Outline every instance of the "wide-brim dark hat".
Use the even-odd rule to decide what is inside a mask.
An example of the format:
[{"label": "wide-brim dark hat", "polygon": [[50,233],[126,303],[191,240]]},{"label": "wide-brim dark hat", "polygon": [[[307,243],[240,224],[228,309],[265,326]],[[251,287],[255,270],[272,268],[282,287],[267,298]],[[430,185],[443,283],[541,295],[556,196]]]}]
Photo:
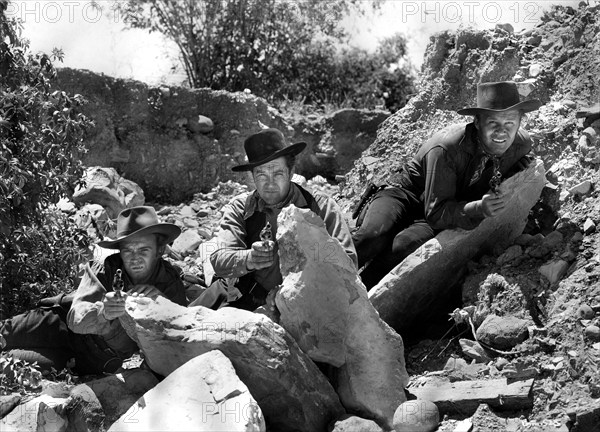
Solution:
[{"label": "wide-brim dark hat", "polygon": [[458,114],[465,115],[475,115],[481,112],[499,112],[516,109],[528,112],[539,109],[542,104],[539,100],[529,100],[521,101],[516,83],[511,81],[483,83],[477,85],[477,106],[462,109],[457,111]]},{"label": "wide-brim dark hat", "polygon": [[134,235],[141,234],[162,234],[167,238],[165,243],[170,243],[181,234],[181,230],[177,225],[169,223],[160,223],[153,207],[145,206],[138,206],[123,210],[119,214],[117,220],[117,228],[116,239],[112,240],[108,240],[97,242],[100,247],[112,249],[118,249],[120,243]]},{"label": "wide-brim dark hat", "polygon": [[283,133],[277,129],[272,128],[265,129],[248,137],[244,143],[244,148],[248,159],[248,163],[232,167],[232,171],[249,171],[258,166],[266,163],[283,156],[288,155],[296,155],[303,151],[306,147],[306,142],[301,142],[290,145],[286,145]]}]

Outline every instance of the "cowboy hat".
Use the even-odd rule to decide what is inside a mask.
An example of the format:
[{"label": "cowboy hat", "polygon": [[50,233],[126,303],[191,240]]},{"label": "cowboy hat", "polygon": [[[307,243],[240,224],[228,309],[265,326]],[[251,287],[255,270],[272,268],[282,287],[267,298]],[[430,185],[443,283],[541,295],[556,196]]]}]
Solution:
[{"label": "cowboy hat", "polygon": [[258,166],[266,163],[283,156],[288,155],[297,155],[305,149],[307,143],[301,142],[286,146],[283,133],[277,129],[271,128],[265,129],[248,137],[244,143],[244,148],[248,159],[248,163],[232,167],[232,171],[249,171]]},{"label": "cowboy hat", "polygon": [[524,112],[529,112],[537,109],[543,104],[538,100],[532,100],[520,101],[520,99],[516,83],[511,81],[505,81],[503,82],[498,82],[482,83],[477,85],[477,106],[461,109],[456,112],[461,115],[475,115],[481,112],[500,112],[510,110],[521,110]]},{"label": "cowboy hat", "polygon": [[125,209],[119,213],[117,220],[117,228],[116,239],[112,240],[107,240],[98,242],[99,247],[114,249],[119,249],[119,243],[137,234],[161,234],[167,237],[165,243],[169,243],[179,236],[181,230],[177,225],[169,223],[159,223],[157,215],[153,207],[145,206],[139,206]]}]

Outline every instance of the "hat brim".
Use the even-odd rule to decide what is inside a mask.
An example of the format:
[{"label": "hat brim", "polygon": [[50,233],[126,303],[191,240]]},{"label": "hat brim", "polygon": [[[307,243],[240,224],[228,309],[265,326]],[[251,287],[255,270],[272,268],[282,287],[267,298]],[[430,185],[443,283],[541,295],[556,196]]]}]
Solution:
[{"label": "hat brim", "polygon": [[258,166],[266,163],[283,156],[290,155],[296,155],[302,152],[306,148],[307,144],[304,142],[300,142],[288,146],[283,149],[277,151],[268,157],[262,160],[251,163],[236,166],[232,167],[232,171],[238,172],[243,171],[249,171]]},{"label": "hat brim", "polygon": [[121,237],[114,240],[105,240],[97,243],[99,247],[110,249],[119,249],[119,244],[124,241],[134,236],[141,234],[161,234],[167,236],[166,244],[170,243],[178,237],[181,233],[181,229],[177,225],[169,223],[161,223],[149,226],[138,230],[126,236]]},{"label": "hat brim", "polygon": [[476,107],[472,107],[466,108],[456,111],[459,115],[475,115],[482,112],[501,112],[518,109],[527,112],[533,111],[539,109],[542,105],[541,101],[537,100],[528,100],[526,101],[522,101],[517,104],[507,108],[499,110],[489,109]]}]

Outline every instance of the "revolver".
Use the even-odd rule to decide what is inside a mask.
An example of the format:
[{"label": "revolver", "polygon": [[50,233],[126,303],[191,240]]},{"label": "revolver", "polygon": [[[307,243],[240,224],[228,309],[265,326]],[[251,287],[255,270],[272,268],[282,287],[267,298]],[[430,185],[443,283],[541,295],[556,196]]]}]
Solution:
[{"label": "revolver", "polygon": [[122,271],[121,269],[117,269],[115,274],[113,280],[112,288],[115,293],[116,297],[120,298],[122,295],[122,291],[124,286],[124,282],[122,278]]},{"label": "revolver", "polygon": [[265,246],[266,246],[266,242],[272,240],[272,230],[270,222],[267,222],[263,229],[260,232],[260,240],[263,241]]}]

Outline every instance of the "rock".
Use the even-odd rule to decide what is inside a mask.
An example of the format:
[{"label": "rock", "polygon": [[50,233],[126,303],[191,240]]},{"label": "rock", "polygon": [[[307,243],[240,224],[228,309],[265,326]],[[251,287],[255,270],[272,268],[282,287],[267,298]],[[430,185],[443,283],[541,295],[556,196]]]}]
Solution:
[{"label": "rock", "polygon": [[524,229],[529,211],[537,201],[545,183],[545,172],[542,161],[531,162],[527,169],[504,181],[500,187],[508,198],[504,212],[496,217],[484,219],[478,227],[470,231],[460,230],[444,230],[433,239],[427,242],[397,266],[369,292],[369,298],[383,319],[401,334],[408,332],[433,308],[456,283],[467,262],[475,256],[485,251],[501,250],[511,244]]},{"label": "rock", "polygon": [[537,86],[537,80],[533,78],[530,78],[520,82],[517,82],[517,89],[521,97],[525,98],[529,96],[532,92],[536,90]]},{"label": "rock", "polygon": [[220,351],[214,350],[193,358],[173,372],[152,389],[147,392],[115,423],[109,428],[109,432],[126,431],[164,431],[168,430],[208,432],[217,431],[241,431],[254,432],[265,431],[265,423],[260,408],[249,392],[245,384],[238,378],[230,361]]},{"label": "rock", "polygon": [[55,398],[48,395],[41,395],[19,406],[10,412],[7,416],[0,420],[0,429],[4,432],[20,432],[29,431],[52,432],[62,432],[66,431],[68,424],[64,411],[64,405],[67,400],[63,398]]},{"label": "rock", "polygon": [[582,133],[585,136],[589,139],[590,143],[592,146],[596,146],[598,141],[598,133],[595,128],[590,126],[583,130]]},{"label": "rock", "polygon": [[18,406],[21,400],[21,396],[18,394],[13,394],[9,395],[0,395],[0,419],[5,417],[9,413],[17,406]]},{"label": "rock", "polygon": [[142,302],[129,298],[126,302],[126,313],[120,320],[130,337],[137,341],[150,368],[160,375],[166,376],[191,359],[214,349],[218,349],[230,359],[239,377],[247,386],[263,412],[268,428],[279,431],[311,431],[324,430],[329,422],[339,417],[344,411],[334,390],[309,357],[301,351],[290,335],[281,327],[262,315],[234,308],[225,308],[215,311],[199,306],[187,308],[175,304],[160,296],[156,301],[148,299]]},{"label": "rock", "polygon": [[495,28],[498,29],[500,29],[506,32],[511,35],[514,34],[514,27],[509,23],[504,23],[500,24],[496,24]]},{"label": "rock", "polygon": [[483,348],[477,341],[473,341],[468,339],[460,339],[459,343],[464,354],[473,359],[479,363],[486,363],[491,360],[490,356],[487,353]]},{"label": "rock", "polygon": [[583,230],[584,234],[589,234],[593,233],[596,229],[596,225],[595,225],[594,221],[589,218],[588,217],[584,223]]},{"label": "rock", "polygon": [[142,189],[135,183],[120,176],[114,168],[90,167],[85,172],[83,179],[85,182],[85,187],[76,187],[73,197],[73,201],[78,204],[90,203],[102,205],[106,210],[110,219],[116,219],[118,215],[123,209],[145,204],[145,198]]},{"label": "rock", "polygon": [[503,350],[509,350],[526,339],[529,335],[528,331],[529,321],[512,316],[504,316],[500,317],[495,315],[489,315],[478,328],[476,334],[478,340],[496,349]]},{"label": "rock", "polygon": [[[96,413],[95,417],[101,416],[99,423],[109,425],[117,420],[134,405],[141,396],[160,382],[153,373],[147,370],[137,369],[128,369],[118,374],[110,375],[75,386],[70,390],[70,397],[79,400],[85,401],[87,405],[84,411]],[[89,416],[78,415],[79,420],[85,422]]]},{"label": "rock", "polygon": [[336,421],[333,428],[331,432],[385,432],[378,424],[371,420],[364,419],[356,416],[344,415],[343,417]]},{"label": "rock", "polygon": [[523,255],[523,249],[518,245],[513,245],[506,249],[506,250],[503,254],[498,257],[497,262],[498,265],[503,265],[509,263],[519,257]]},{"label": "rock", "polygon": [[196,215],[196,211],[191,207],[193,206],[185,205],[179,210],[179,214],[183,217],[195,217]]},{"label": "rock", "polygon": [[587,304],[583,304],[578,308],[577,312],[577,316],[579,319],[590,320],[594,318],[595,314],[594,310],[588,305]]},{"label": "rock", "polygon": [[543,70],[541,65],[537,63],[532,63],[529,68],[529,72],[528,72],[530,77],[534,78],[540,75]]},{"label": "rock", "polygon": [[280,313],[280,324],[294,337],[301,349],[316,361],[328,363],[338,368],[337,389],[341,401],[346,409],[376,420],[383,425],[391,426],[395,408],[405,400],[404,388],[409,381],[404,362],[404,350],[402,338],[381,320],[368,299],[366,290],[359,277],[356,268],[337,240],[330,237],[321,218],[309,210],[290,206],[283,209],[278,218],[277,241],[279,246],[280,268],[284,280],[274,300]]},{"label": "rock", "polygon": [[184,231],[176,238],[171,247],[175,251],[180,254],[185,255],[189,254],[196,250],[200,244],[205,240],[201,237],[195,229],[189,229]]},{"label": "rock", "polygon": [[432,402],[425,400],[411,400],[403,403],[395,410],[393,425],[395,432],[431,432],[438,428],[439,422],[439,411],[436,405]]},{"label": "rock", "polygon": [[591,190],[592,186],[590,181],[589,180],[585,180],[569,189],[569,193],[572,195],[584,195],[588,194]]},{"label": "rock", "polygon": [[562,101],[563,105],[571,109],[575,109],[577,107],[577,103],[571,100],[567,99],[566,99]]},{"label": "rock", "polygon": [[555,284],[563,278],[567,272],[569,267],[568,263],[561,259],[553,260],[543,265],[539,268],[539,272],[549,281],[551,285]]},{"label": "rock", "polygon": [[542,37],[539,35],[533,35],[527,39],[527,43],[530,45],[535,46],[539,46],[542,40]]},{"label": "rock", "polygon": [[586,337],[593,341],[600,341],[600,327],[599,327],[595,325],[591,325],[586,327],[584,332]]},{"label": "rock", "polygon": [[192,132],[205,134],[213,131],[214,127],[213,121],[209,118],[200,114],[197,118],[191,119],[188,123],[188,127]]}]

